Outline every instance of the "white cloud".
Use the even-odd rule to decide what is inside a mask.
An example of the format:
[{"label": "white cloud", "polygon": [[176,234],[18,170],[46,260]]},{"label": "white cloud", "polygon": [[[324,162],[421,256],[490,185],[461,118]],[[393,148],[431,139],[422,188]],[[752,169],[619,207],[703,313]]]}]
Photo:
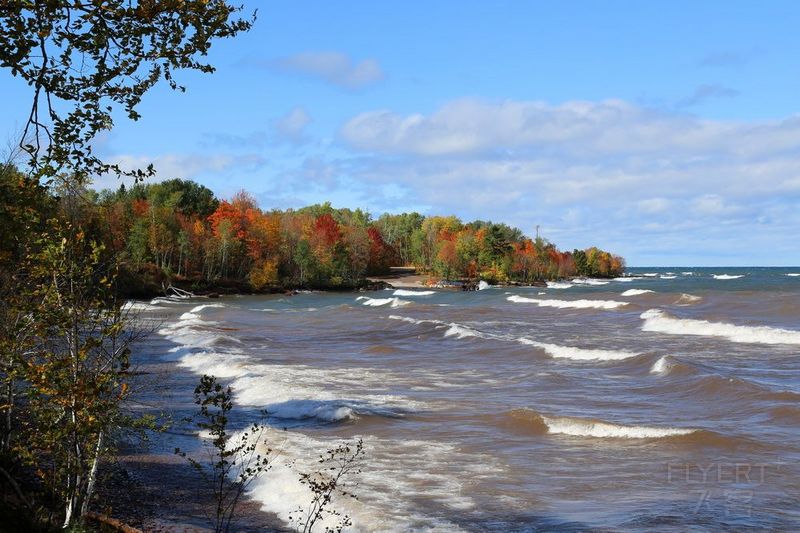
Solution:
[{"label": "white cloud", "polygon": [[348,55],[339,52],[326,51],[322,52],[303,52],[279,59],[276,63],[278,67],[286,71],[299,73],[305,75],[320,78],[330,83],[350,89],[357,89],[380,81],[384,78],[384,74],[378,62],[374,59],[365,59],[358,62],[353,61]]},{"label": "white cloud", "polygon": [[[401,115],[384,109],[357,115],[343,125],[338,136],[345,145],[362,153],[350,174],[366,183],[394,183],[407,189],[416,202],[432,205],[435,212],[453,212],[465,217],[496,218],[528,229],[539,223],[547,234],[566,247],[603,243],[635,259],[647,256],[646,249],[678,247],[675,253],[702,256],[709,250],[746,254],[762,249],[761,242],[777,246],[782,231],[791,241],[787,227],[800,221],[800,116],[757,122],[709,120],[682,113],[649,109],[623,101],[571,102],[555,105],[533,101],[488,102],[466,98],[448,103],[430,114]],[[758,257],[750,257],[749,263],[760,263]],[[706,240],[716,243],[708,249]]]},{"label": "white cloud", "polygon": [[306,126],[311,122],[311,117],[303,107],[296,107],[289,112],[275,121],[274,126],[275,132],[282,138],[294,142],[298,142],[303,139]]}]

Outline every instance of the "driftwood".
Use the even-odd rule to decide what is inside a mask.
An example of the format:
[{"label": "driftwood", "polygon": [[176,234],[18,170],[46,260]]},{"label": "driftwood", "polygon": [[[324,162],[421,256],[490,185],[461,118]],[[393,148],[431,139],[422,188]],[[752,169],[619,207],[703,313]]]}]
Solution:
[{"label": "driftwood", "polygon": [[175,287],[171,284],[165,287],[162,283],[162,288],[166,296],[176,296],[180,298],[184,298],[195,297],[195,294],[189,291]]}]

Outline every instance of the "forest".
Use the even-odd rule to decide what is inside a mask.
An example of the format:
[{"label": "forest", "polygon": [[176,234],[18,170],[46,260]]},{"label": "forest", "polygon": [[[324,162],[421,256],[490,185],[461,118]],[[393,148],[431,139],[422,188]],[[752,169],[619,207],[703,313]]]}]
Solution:
[{"label": "forest", "polygon": [[501,223],[479,220],[466,223],[454,216],[424,216],[418,213],[384,214],[376,218],[363,209],[337,209],[327,203],[289,210],[260,210],[254,197],[243,190],[230,199],[217,199],[210,189],[191,181],[176,179],[95,192],[91,189],[56,192],[51,201],[80,214],[93,239],[103,244],[106,251],[120,259],[122,290],[130,295],[152,293],[171,283],[191,288],[236,285],[244,290],[265,291],[298,288],[355,288],[363,285],[366,276],[385,274],[390,266],[411,266],[434,279],[484,280],[491,283],[529,283],[577,276],[614,277],[623,273],[624,259],[597,248],[564,252],[544,238],[529,238],[520,230]]}]

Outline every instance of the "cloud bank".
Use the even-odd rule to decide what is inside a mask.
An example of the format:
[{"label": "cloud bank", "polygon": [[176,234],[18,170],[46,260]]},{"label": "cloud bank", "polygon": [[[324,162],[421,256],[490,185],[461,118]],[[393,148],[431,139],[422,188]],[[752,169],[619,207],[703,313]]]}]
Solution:
[{"label": "cloud bank", "polygon": [[[779,120],[752,122],[702,119],[689,114],[647,108],[619,100],[566,102],[556,105],[538,101],[488,101],[465,99],[449,102],[433,113],[401,115],[386,109],[362,113],[345,122],[338,134],[342,143],[362,155],[357,173],[365,182],[397,184],[408,189],[416,200],[469,216],[493,217],[515,223],[527,230],[540,223],[556,241],[576,246],[599,236],[603,243],[641,260],[663,248],[684,256],[704,253],[722,262],[749,247],[772,246],[798,259],[785,232],[800,224],[800,115]],[[717,90],[709,90],[704,96],[721,96]]]}]

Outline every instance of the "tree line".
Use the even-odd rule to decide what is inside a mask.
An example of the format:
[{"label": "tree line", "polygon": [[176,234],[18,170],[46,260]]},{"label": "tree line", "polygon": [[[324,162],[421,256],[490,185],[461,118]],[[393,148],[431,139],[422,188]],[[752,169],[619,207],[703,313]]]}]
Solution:
[{"label": "tree line", "polygon": [[612,277],[624,271],[623,259],[597,248],[564,252],[544,238],[527,238],[522,231],[504,224],[481,220],[465,223],[455,216],[424,216],[418,213],[384,214],[376,218],[362,209],[337,209],[326,203],[288,210],[261,210],[253,196],[243,191],[228,200],[216,198],[211,190],[192,181],[175,179],[96,193],[84,190],[85,209],[100,231],[99,239],[121,257],[128,272],[141,282],[179,281],[209,285],[222,281],[240,281],[255,290],[295,288],[350,288],[362,285],[366,276],[386,274],[390,266],[412,266],[431,277],[447,279],[482,279],[492,283],[513,282],[527,283],[577,276]]}]

